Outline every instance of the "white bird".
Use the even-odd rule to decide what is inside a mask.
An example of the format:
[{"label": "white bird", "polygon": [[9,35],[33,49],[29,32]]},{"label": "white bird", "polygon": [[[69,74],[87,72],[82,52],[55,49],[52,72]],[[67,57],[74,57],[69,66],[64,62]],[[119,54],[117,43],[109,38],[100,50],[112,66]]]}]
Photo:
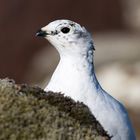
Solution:
[{"label": "white bird", "polygon": [[[45,89],[45,91],[60,92],[66,96],[70,97],[76,101],[82,102],[88,106],[90,110],[103,127],[108,133],[112,137],[111,140],[136,140],[135,135],[130,121],[126,110],[122,104],[107,93],[103,90],[96,77],[95,74],[93,62],[93,57],[94,47],[92,37],[85,28],[74,22],[69,20],[57,20],[50,23],[39,31],[38,31],[36,35],[45,37],[52,45],[56,48],[60,55],[60,61],[49,83]],[[108,53],[104,55],[109,55]]]}]

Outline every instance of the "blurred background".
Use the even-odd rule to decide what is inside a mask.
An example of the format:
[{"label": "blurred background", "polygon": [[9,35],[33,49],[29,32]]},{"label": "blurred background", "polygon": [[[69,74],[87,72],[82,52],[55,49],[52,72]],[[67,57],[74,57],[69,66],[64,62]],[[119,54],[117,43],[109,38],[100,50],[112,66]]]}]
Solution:
[{"label": "blurred background", "polygon": [[127,108],[137,134],[137,139],[140,139],[140,0],[114,0],[116,1],[108,0],[104,1],[100,0],[88,0],[84,1],[78,0],[61,0],[57,1],[53,0],[42,0],[38,1],[28,0],[14,0],[10,1],[6,0],[0,0],[0,78],[8,77],[16,80],[16,83],[27,83],[31,85],[37,85],[44,87],[50,78],[59,60],[58,52],[43,38],[36,38],[35,35],[36,31],[50,22],[57,19],[69,19],[77,22],[86,27],[88,30],[92,32],[95,44],[96,51],[95,52],[95,67],[98,78],[103,88],[113,96],[122,102]]}]

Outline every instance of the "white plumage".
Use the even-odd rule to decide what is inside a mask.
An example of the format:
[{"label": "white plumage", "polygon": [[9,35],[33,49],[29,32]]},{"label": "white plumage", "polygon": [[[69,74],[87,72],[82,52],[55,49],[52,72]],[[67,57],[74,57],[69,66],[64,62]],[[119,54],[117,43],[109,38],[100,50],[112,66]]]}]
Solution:
[{"label": "white plumage", "polygon": [[[49,83],[45,89],[47,91],[60,92],[65,94],[63,95],[69,96],[76,101],[80,101],[87,105],[93,114],[112,138],[112,140],[135,140],[136,138],[127,113],[123,105],[116,100],[103,90],[98,82],[94,72],[93,57],[94,46],[92,38],[85,28],[74,22],[69,20],[57,20],[50,23],[46,26],[41,29],[37,34],[38,36],[42,36],[46,38],[58,51],[60,55],[60,61]],[[104,55],[109,55],[108,53]]]}]

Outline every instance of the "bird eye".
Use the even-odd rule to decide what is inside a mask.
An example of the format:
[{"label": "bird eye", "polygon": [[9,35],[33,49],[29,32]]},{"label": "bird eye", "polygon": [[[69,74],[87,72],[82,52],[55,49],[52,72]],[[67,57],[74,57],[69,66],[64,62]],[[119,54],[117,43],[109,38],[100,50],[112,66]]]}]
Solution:
[{"label": "bird eye", "polygon": [[69,29],[71,28],[65,27],[61,29],[62,32],[66,34],[67,33],[71,30]]}]

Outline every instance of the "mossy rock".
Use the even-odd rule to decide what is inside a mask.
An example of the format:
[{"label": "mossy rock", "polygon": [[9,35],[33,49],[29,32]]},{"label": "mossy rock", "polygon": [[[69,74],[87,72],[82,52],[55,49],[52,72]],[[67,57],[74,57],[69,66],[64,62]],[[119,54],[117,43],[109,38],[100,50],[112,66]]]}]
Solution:
[{"label": "mossy rock", "polygon": [[16,85],[13,80],[4,79],[0,81],[0,140],[109,140],[110,138],[99,123],[94,117],[89,110],[84,104],[79,102],[75,102],[68,97],[64,97],[61,93],[50,93],[52,92],[47,93],[38,87],[30,87],[26,85]]}]

